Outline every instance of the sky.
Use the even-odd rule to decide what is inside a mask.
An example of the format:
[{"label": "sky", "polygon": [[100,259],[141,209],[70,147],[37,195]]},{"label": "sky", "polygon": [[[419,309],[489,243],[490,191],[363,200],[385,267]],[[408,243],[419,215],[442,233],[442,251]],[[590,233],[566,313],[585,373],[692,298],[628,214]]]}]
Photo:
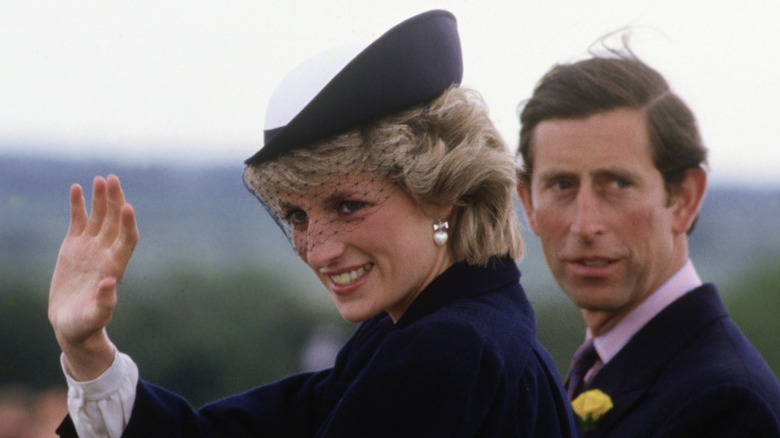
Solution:
[{"label": "sky", "polygon": [[667,77],[673,89],[693,108],[710,152],[710,182],[780,188],[780,131],[775,115],[780,92],[780,34],[776,30],[780,7],[777,0],[715,1],[681,0],[466,0],[322,1],[155,0],[125,1],[111,0],[0,0],[0,152],[53,156],[65,158],[196,164],[239,163],[260,148],[266,105],[277,83],[298,63],[328,48],[348,44],[367,44],[404,19],[430,9],[448,9],[457,17],[464,58],[464,84],[481,92],[491,109],[491,116],[513,150],[518,140],[517,104],[529,97],[537,81],[553,64],[584,58],[592,44],[605,35],[630,26],[632,50]]}]

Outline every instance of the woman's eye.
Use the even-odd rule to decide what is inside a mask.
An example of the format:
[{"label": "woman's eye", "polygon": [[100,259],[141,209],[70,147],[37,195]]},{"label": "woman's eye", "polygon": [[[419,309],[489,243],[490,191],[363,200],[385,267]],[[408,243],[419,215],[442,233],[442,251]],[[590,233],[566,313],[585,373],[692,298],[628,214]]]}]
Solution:
[{"label": "woman's eye", "polygon": [[293,209],[286,212],[285,216],[285,220],[289,223],[293,225],[297,225],[304,224],[307,220],[307,214],[303,210],[299,209]]},{"label": "woman's eye", "polygon": [[344,214],[351,214],[356,212],[365,207],[366,203],[359,201],[344,201],[339,204],[338,209],[339,213]]}]

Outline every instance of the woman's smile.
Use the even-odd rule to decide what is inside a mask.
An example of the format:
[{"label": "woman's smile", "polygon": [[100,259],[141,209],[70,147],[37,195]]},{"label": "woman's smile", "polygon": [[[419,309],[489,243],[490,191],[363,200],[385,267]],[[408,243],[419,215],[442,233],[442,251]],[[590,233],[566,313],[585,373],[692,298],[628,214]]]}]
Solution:
[{"label": "woman's smile", "polygon": [[370,262],[362,266],[357,269],[349,271],[334,275],[328,275],[328,276],[332,282],[339,286],[347,286],[355,282],[360,278],[364,276],[373,267],[373,263]]}]

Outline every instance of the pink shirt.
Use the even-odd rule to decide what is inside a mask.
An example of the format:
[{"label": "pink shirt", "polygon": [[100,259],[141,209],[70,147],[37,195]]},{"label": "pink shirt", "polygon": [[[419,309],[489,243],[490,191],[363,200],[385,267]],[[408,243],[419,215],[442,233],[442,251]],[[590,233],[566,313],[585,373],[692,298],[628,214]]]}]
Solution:
[{"label": "pink shirt", "polygon": [[[589,382],[601,368],[612,359],[635,334],[649,321],[670,304],[688,292],[703,284],[689,259],[682,268],[670,278],[658,289],[636,308],[603,334],[594,339],[594,346],[600,358],[586,374],[585,382]],[[586,332],[586,341],[594,338],[589,328]]]}]

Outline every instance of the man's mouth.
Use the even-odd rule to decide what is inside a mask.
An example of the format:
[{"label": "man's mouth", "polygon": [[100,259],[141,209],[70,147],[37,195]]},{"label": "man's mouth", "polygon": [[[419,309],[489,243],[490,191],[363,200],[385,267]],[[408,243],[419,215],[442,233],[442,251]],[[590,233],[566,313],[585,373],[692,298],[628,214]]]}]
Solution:
[{"label": "man's mouth", "polygon": [[601,268],[605,267],[611,263],[611,260],[607,259],[579,259],[574,262],[584,266],[589,267]]}]

